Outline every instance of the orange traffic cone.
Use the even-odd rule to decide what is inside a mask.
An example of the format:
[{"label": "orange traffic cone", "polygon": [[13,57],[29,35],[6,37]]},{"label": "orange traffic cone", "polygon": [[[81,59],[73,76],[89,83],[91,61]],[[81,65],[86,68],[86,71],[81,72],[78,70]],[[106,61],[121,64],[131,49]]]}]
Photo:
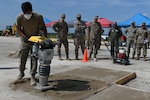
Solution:
[{"label": "orange traffic cone", "polygon": [[88,61],[87,53],[87,49],[84,50],[83,60],[81,61],[86,62]]}]

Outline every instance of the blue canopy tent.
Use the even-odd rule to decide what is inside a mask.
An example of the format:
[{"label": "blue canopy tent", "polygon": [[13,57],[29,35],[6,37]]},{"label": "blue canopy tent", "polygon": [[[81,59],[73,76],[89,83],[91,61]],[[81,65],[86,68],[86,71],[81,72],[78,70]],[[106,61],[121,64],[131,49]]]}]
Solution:
[{"label": "blue canopy tent", "polygon": [[146,23],[147,27],[150,27],[150,18],[143,15],[139,13],[137,14],[125,21],[118,23],[118,26],[122,27],[126,27],[130,26],[133,21],[135,21],[135,26],[140,26],[144,21]]},{"label": "blue canopy tent", "polygon": [[45,24],[48,24],[46,23],[53,22],[47,18],[44,17],[43,19]]}]

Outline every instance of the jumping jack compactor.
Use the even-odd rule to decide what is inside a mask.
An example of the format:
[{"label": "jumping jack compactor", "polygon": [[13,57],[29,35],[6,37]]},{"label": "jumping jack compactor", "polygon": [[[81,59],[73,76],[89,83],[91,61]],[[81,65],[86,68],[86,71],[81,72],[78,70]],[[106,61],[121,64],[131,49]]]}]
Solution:
[{"label": "jumping jack compactor", "polygon": [[33,43],[32,50],[31,58],[32,56],[32,58],[37,60],[39,61],[39,65],[38,69],[40,70],[38,70],[39,76],[39,80],[35,88],[41,90],[41,91],[50,89],[53,87],[48,85],[48,80],[50,72],[50,68],[51,60],[52,60],[54,55],[54,51],[53,49],[55,45],[52,41],[52,40],[49,39],[43,36],[32,36],[27,40],[32,43]]}]

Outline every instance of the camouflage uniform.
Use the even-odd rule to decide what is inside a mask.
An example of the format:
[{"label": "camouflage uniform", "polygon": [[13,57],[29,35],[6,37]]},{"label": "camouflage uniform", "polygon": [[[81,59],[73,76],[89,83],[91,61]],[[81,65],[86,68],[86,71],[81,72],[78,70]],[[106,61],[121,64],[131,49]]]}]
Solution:
[{"label": "camouflage uniform", "polygon": [[133,49],[132,54],[132,58],[133,60],[136,52],[136,44],[135,40],[137,28],[134,26],[135,24],[136,23],[132,22],[130,27],[128,27],[125,31],[127,39],[127,52],[128,50],[127,54],[128,58],[130,54],[130,51],[131,45]]},{"label": "camouflage uniform", "polygon": [[[58,51],[59,60],[62,60],[61,55],[61,48],[62,44],[63,44],[65,48],[66,58],[67,60],[71,59],[69,57],[69,44],[67,39],[68,33],[68,26],[66,22],[61,20],[60,21],[55,23],[52,27],[55,32],[57,32],[57,43],[58,47],[57,51],[58,49],[57,53]],[[66,14],[63,14],[62,13],[61,17],[64,21],[65,15]]]},{"label": "camouflage uniform", "polygon": [[93,53],[93,48],[94,50],[94,58],[96,61],[96,56],[98,52],[99,47],[100,49],[101,41],[101,35],[103,31],[103,30],[100,23],[98,21],[97,23],[98,17],[99,16],[95,16],[94,19],[94,21],[90,23],[87,29],[87,33],[88,35],[87,34],[89,41],[90,49],[89,56],[90,59]]},{"label": "camouflage uniform", "polygon": [[147,45],[147,48],[150,48],[150,30],[148,33],[148,39],[149,41]]},{"label": "camouflage uniform", "polygon": [[110,39],[111,45],[111,56],[113,57],[117,57],[117,56],[119,49],[119,39],[122,35],[122,32],[120,28],[118,27],[116,22],[115,22],[113,27],[110,28],[108,35]]},{"label": "camouflage uniform", "polygon": [[79,46],[81,46],[82,53],[84,54],[85,44],[85,31],[86,27],[85,22],[84,23],[81,19],[81,15],[79,14],[77,14],[77,20],[75,20],[73,25],[75,30],[74,45],[75,43],[75,54],[77,61],[78,59],[78,54]]},{"label": "camouflage uniform", "polygon": [[146,27],[145,23],[142,23],[142,24],[141,28],[138,29],[136,33],[136,37],[137,47],[137,59],[138,61],[141,54],[141,48],[143,48],[143,56],[145,61],[146,59],[147,54],[147,50],[148,36],[148,31]]}]

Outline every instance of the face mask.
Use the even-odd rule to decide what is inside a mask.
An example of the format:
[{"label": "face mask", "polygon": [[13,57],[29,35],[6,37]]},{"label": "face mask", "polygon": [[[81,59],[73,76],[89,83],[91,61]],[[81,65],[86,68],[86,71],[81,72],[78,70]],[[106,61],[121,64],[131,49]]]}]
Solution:
[{"label": "face mask", "polygon": [[32,16],[32,14],[24,14],[24,16],[28,21]]},{"label": "face mask", "polygon": [[78,20],[81,20],[81,17],[77,17]]}]

